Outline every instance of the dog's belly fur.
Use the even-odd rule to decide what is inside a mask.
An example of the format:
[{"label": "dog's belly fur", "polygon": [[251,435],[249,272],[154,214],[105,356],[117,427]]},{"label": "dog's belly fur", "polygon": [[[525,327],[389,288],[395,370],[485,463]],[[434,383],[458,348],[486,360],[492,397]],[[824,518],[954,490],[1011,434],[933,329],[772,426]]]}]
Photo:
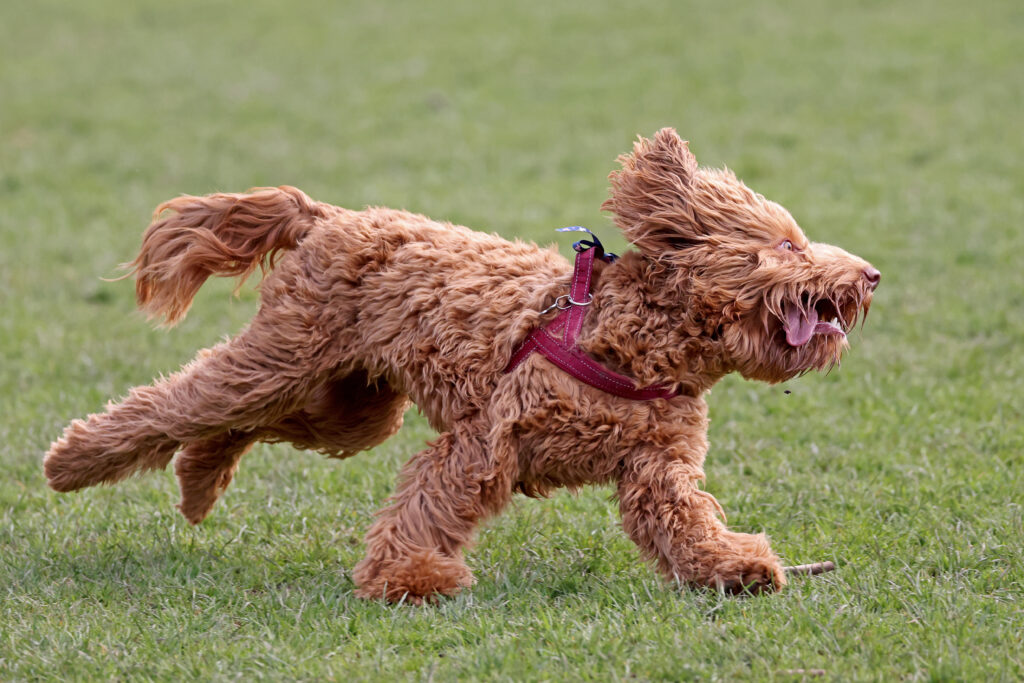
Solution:
[{"label": "dog's belly fur", "polygon": [[313,390],[302,409],[259,431],[259,440],[291,443],[297,448],[317,451],[332,457],[344,458],[374,447],[395,434],[402,426],[404,414],[409,405],[409,397],[397,391],[384,380],[371,381],[364,371],[355,371],[344,377],[328,381]]}]

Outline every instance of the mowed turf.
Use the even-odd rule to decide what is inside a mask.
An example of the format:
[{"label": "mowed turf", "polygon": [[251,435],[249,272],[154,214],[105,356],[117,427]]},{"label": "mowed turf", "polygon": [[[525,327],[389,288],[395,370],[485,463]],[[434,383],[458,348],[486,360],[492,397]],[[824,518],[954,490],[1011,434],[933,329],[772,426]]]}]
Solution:
[{"label": "mowed turf", "polygon": [[[52,2],[0,3],[0,570],[0,679],[259,679],[801,680],[823,671],[827,680],[1014,680],[1024,675],[1022,470],[1024,390],[1024,224],[1022,14],[1019,1],[790,3],[588,2],[568,3]],[[414,411],[400,435],[368,454],[340,462],[279,446],[255,448],[210,519],[191,529],[172,507],[178,493],[170,472],[62,497],[45,488],[40,457],[65,424],[181,363],[243,325],[258,304],[251,286],[233,300],[229,281],[210,282],[178,329],[156,332],[134,311],[131,282],[106,282],[133,256],[153,206],[170,196],[291,183],[333,204],[399,206],[488,231],[568,246],[553,228],[585,223],[620,250],[626,247],[599,210],[615,156],[665,124],[677,127],[704,165],[728,165],[751,186],[788,207],[812,239],[836,243],[872,261],[884,274],[871,314],[840,369],[775,387],[728,378],[708,397],[713,421],[707,483],[739,531],[767,531],[788,563],[835,560],[836,573],[795,580],[781,595],[743,599],[677,589],[654,574],[621,531],[608,487],[517,503],[483,528],[468,560],[479,582],[470,592],[427,609],[355,600],[351,576],[372,513],[391,491],[398,467],[433,434]]]}]

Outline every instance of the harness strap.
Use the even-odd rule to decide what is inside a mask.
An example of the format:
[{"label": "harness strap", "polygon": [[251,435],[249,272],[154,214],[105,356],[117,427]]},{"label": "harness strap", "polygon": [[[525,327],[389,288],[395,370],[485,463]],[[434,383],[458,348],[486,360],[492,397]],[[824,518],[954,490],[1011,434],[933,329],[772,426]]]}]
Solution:
[{"label": "harness strap", "polygon": [[558,315],[545,326],[533,330],[513,355],[504,373],[510,373],[520,365],[535,351],[539,352],[556,366],[584,383],[620,397],[635,400],[650,400],[660,398],[671,398],[681,393],[661,384],[639,389],[632,379],[608,369],[587,355],[579,346],[577,342],[586,314],[587,308],[593,297],[591,290],[593,267],[595,257],[611,262],[615,255],[605,255],[599,241],[595,236],[593,242],[578,242],[573,246],[577,250],[571,287],[566,304]]},{"label": "harness strap", "polygon": [[587,308],[592,300],[591,287],[594,259],[597,248],[586,248],[577,253],[569,298],[568,318],[565,324],[564,339],[565,348],[574,348],[585,319]]}]

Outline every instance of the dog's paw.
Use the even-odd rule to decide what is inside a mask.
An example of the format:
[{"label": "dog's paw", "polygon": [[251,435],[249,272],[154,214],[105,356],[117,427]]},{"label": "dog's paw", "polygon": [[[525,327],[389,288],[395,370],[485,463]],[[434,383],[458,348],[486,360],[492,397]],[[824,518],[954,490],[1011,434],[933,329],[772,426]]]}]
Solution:
[{"label": "dog's paw", "polygon": [[771,549],[767,537],[762,534],[753,535],[730,532],[726,531],[712,555],[706,557],[704,562],[705,570],[701,583],[717,590],[732,594],[756,594],[780,591],[786,584],[785,574],[779,559]]},{"label": "dog's paw", "polygon": [[453,558],[431,550],[412,553],[405,557],[394,560],[380,561],[367,557],[355,567],[353,577],[358,587],[356,596],[368,599],[382,599],[388,602],[404,602],[416,605],[433,602],[440,596],[452,596],[474,583],[472,573],[461,559]]},{"label": "dog's paw", "polygon": [[727,571],[716,574],[713,578],[713,586],[718,590],[731,594],[757,594],[775,592],[779,591],[786,583],[785,578],[778,563],[773,563],[763,560],[758,560],[731,572]]}]

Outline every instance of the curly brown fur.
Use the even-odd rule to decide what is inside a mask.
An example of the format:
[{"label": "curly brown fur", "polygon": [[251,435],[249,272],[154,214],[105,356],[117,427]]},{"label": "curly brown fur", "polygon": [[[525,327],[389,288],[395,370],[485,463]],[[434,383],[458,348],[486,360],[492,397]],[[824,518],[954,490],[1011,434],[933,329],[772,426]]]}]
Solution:
[{"label": "curly brown fur", "polygon": [[845,332],[867,311],[879,274],[868,263],[833,246],[810,243],[787,211],[748,189],[730,171],[702,169],[674,131],[666,128],[621,158],[606,207],[637,251],[595,269],[593,300],[579,344],[599,361],[648,385],[667,383],[682,390],[677,397],[643,402],[619,398],[584,385],[536,354],[509,374],[502,372],[515,348],[544,318],[540,312],[568,289],[572,266],[555,252],[384,207],[352,211],[317,202],[290,187],[171,200],[159,207],[133,264],[140,308],[173,324],[185,314],[197,289],[210,275],[245,277],[260,265],[267,269],[260,308],[248,328],[154,385],[134,388],[122,402],[70,425],[45,458],[49,485],[62,492],[117,481],[136,472],[165,467],[179,449],[176,469],[182,490],[181,510],[192,524],[203,520],[234,475],[239,459],[255,441],[285,441],[342,458],[372,447],[395,433],[411,400],[441,435],[404,466],[396,493],[368,531],[366,556],[354,570],[359,596],[419,602],[454,593],[474,581],[461,555],[481,519],[498,513],[517,491],[539,497],[555,488],[614,482],[625,530],[667,578],[733,592],[779,589],[786,577],[765,536],[735,533],[724,527],[718,502],[701,487],[708,420],[703,393],[729,371],[773,383],[836,364],[847,346]]}]

